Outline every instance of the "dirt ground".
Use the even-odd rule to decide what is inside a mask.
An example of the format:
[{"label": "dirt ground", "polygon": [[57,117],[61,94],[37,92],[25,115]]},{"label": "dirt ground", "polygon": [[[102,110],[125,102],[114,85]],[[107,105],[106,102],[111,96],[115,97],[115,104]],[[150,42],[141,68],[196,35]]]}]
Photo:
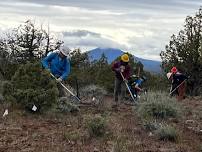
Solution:
[{"label": "dirt ground", "polygon": [[[65,114],[50,112],[46,114],[31,114],[18,109],[9,109],[9,114],[5,117],[0,119],[0,152],[112,152],[118,151],[122,152],[126,151],[137,152],[202,152],[202,98],[188,98],[180,103],[184,109],[184,116],[179,121],[169,120],[169,123],[176,127],[180,137],[178,142],[161,141],[153,134],[145,129],[134,107],[127,105],[121,104],[117,110],[111,108],[112,97],[106,97],[104,101],[104,107],[91,107],[83,106],[78,114]],[[107,131],[105,137],[94,138],[90,137],[87,130],[86,124],[89,119],[95,117],[97,114],[107,118]],[[2,105],[0,109],[0,114],[4,113],[5,108]]]}]

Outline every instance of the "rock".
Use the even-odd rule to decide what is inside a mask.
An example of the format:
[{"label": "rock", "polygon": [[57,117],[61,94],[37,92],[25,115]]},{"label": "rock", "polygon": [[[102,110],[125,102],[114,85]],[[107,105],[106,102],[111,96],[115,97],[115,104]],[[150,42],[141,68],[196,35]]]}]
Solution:
[{"label": "rock", "polygon": [[94,152],[99,152],[99,150],[95,147],[93,151]]},{"label": "rock", "polygon": [[149,137],[153,136],[152,132],[149,132],[149,136],[148,134]]},{"label": "rock", "polygon": [[159,151],[162,152],[175,152],[177,151],[173,148],[160,148]]},{"label": "rock", "polygon": [[143,145],[141,144],[143,143],[139,141],[135,141],[135,146]]},{"label": "rock", "polygon": [[188,124],[192,124],[196,122],[193,120],[186,120],[185,123]]}]

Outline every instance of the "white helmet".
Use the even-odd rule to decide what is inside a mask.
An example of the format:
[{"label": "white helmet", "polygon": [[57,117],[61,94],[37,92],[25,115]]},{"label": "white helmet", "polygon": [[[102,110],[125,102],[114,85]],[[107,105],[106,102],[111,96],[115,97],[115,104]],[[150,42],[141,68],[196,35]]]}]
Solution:
[{"label": "white helmet", "polygon": [[166,74],[166,75],[169,80],[172,74],[171,72],[170,72]]},{"label": "white helmet", "polygon": [[69,54],[71,50],[67,47],[65,46],[60,46],[59,50],[60,50],[61,53],[67,57]]}]

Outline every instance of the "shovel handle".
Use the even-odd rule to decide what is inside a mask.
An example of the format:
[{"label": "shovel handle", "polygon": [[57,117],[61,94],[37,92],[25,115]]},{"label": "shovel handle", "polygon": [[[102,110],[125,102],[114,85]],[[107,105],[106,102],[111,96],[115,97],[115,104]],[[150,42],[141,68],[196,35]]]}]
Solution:
[{"label": "shovel handle", "polygon": [[[62,87],[66,90],[80,102],[82,101],[71,91],[61,82],[59,82]],[[56,80],[57,80],[55,76],[51,73],[49,74]]]},{"label": "shovel handle", "polygon": [[[127,88],[130,94],[130,95],[134,102],[136,102],[136,101],[127,83],[124,81]],[[121,71],[120,73],[121,75],[123,80],[125,80],[124,76],[123,75]]]}]

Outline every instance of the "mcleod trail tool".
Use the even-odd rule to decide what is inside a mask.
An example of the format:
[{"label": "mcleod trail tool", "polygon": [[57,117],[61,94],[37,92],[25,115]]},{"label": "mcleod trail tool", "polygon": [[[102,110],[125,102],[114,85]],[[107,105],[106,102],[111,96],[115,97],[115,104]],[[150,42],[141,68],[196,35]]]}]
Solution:
[{"label": "mcleod trail tool", "polygon": [[[130,94],[130,95],[134,102],[136,102],[136,101],[127,83],[127,82],[124,81],[125,84]],[[123,75],[121,71],[120,73],[121,75],[123,80],[125,80],[124,76]]]},{"label": "mcleod trail tool", "polygon": [[[61,82],[59,82],[62,87],[66,90],[74,97],[80,102],[82,101],[71,91]],[[51,73],[50,73],[52,77],[56,80],[57,80],[55,76]]]}]

